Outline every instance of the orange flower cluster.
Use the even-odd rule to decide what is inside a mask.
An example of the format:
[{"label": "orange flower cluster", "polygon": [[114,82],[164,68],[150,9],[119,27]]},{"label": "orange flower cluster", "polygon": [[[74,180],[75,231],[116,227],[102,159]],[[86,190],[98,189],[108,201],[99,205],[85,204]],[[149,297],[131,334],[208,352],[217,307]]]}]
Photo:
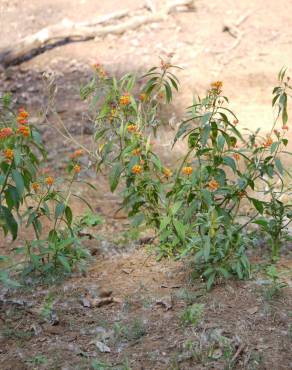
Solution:
[{"label": "orange flower cluster", "polygon": [[54,182],[54,178],[52,176],[48,176],[45,180],[47,184],[47,185],[52,186]]},{"label": "orange flower cluster", "polygon": [[128,132],[132,133],[137,131],[137,129],[136,125],[132,124],[128,125],[127,128]]},{"label": "orange flower cluster", "polygon": [[133,156],[139,156],[141,153],[141,149],[139,148],[137,148],[133,150],[132,153]]},{"label": "orange flower cluster", "polygon": [[28,122],[27,118],[29,117],[29,113],[22,108],[19,108],[19,112],[17,118],[17,122],[22,125],[24,125],[28,123]]},{"label": "orange flower cluster", "polygon": [[211,82],[211,87],[212,89],[217,91],[217,92],[221,91],[223,86],[223,82],[221,81],[216,81],[212,83]]},{"label": "orange flower cluster", "polygon": [[81,169],[81,166],[77,164],[73,167],[73,169],[75,174],[76,174],[80,173]]},{"label": "orange flower cluster", "polygon": [[165,98],[165,94],[162,90],[160,93],[159,91],[158,98],[158,99],[163,100]]},{"label": "orange flower cluster", "polygon": [[142,102],[148,101],[147,100],[148,98],[147,94],[143,93],[142,92],[139,96],[139,100]]},{"label": "orange flower cluster", "polygon": [[268,137],[264,143],[263,146],[266,148],[270,147],[273,143],[273,141],[271,137]]},{"label": "orange flower cluster", "polygon": [[142,173],[142,167],[139,165],[134,165],[132,169],[132,173],[137,174],[135,175],[140,174]]},{"label": "orange flower cluster", "polygon": [[188,166],[184,167],[183,166],[182,172],[183,174],[188,176],[192,174],[193,170],[192,167]]},{"label": "orange flower cluster", "polygon": [[29,127],[25,126],[26,125],[22,125],[17,129],[16,133],[19,134],[23,135],[21,136],[28,137],[30,135],[30,131]]},{"label": "orange flower cluster", "polygon": [[33,190],[36,192],[40,189],[40,184],[36,182],[35,181],[32,185]]},{"label": "orange flower cluster", "polygon": [[240,155],[238,153],[234,153],[233,156],[234,159],[238,161],[240,159]]},{"label": "orange flower cluster", "polygon": [[124,93],[126,94],[121,95],[119,100],[120,104],[126,106],[130,104],[130,94],[128,93]]},{"label": "orange flower cluster", "polygon": [[160,62],[161,66],[162,71],[163,70],[166,70],[170,68],[171,66],[172,65],[168,62],[164,62],[166,61],[161,60],[161,64]]},{"label": "orange flower cluster", "polygon": [[209,190],[212,191],[216,191],[219,187],[219,185],[217,181],[213,179],[214,180],[211,180],[208,184]]},{"label": "orange flower cluster", "polygon": [[79,150],[76,150],[71,154],[70,158],[73,159],[77,158],[83,155],[84,153],[83,149],[77,149]]},{"label": "orange flower cluster", "polygon": [[100,78],[105,78],[107,75],[107,73],[104,68],[100,63],[95,63],[94,65],[93,63],[93,68],[97,74],[98,74]]},{"label": "orange flower cluster", "polygon": [[12,161],[14,157],[14,151],[11,149],[7,149],[4,151],[4,155],[5,157],[8,161]]},{"label": "orange flower cluster", "polygon": [[13,130],[9,127],[4,127],[6,128],[2,128],[0,131],[0,140],[10,136],[13,134]]},{"label": "orange flower cluster", "polygon": [[163,170],[163,174],[164,174],[166,178],[168,178],[172,176],[172,173],[170,169],[165,167]]}]

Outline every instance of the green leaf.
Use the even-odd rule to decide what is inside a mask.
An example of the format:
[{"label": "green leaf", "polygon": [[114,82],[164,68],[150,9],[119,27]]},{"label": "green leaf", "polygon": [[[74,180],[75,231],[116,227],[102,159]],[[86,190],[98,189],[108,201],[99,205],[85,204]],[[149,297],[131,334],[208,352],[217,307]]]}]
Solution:
[{"label": "green leaf", "polygon": [[264,209],[263,204],[264,204],[263,202],[258,200],[254,198],[249,197],[249,199],[253,204],[257,211],[261,214],[262,214]]},{"label": "green leaf", "polygon": [[65,209],[65,204],[63,203],[59,203],[56,205],[55,212],[55,217],[56,219],[62,215]]},{"label": "green leaf", "polygon": [[173,224],[178,235],[178,237],[179,237],[181,241],[185,241],[185,227],[181,222],[177,220],[173,220]]},{"label": "green leaf", "polygon": [[22,175],[15,169],[13,169],[12,172],[12,177],[17,189],[19,196],[21,197],[24,191],[24,183]]},{"label": "green leaf", "polygon": [[234,159],[230,157],[224,157],[223,159],[223,163],[228,166],[232,169],[235,174],[236,171],[236,163]]},{"label": "green leaf", "polygon": [[206,262],[208,262],[210,254],[211,246],[210,239],[209,237],[205,237],[204,240],[203,253],[205,261]]},{"label": "green leaf", "polygon": [[207,290],[210,290],[214,283],[215,278],[216,276],[216,272],[214,272],[210,274],[207,281]]},{"label": "green leaf", "polygon": [[118,185],[120,177],[122,173],[123,169],[121,164],[120,163],[116,163],[112,168],[112,169],[109,175],[110,188],[111,192],[114,192]]},{"label": "green leaf", "polygon": [[4,225],[2,226],[6,227],[8,231],[9,229],[14,241],[17,237],[18,229],[18,225],[13,215],[10,210],[6,207],[4,206],[0,206],[0,226],[4,220]]},{"label": "green leaf", "polygon": [[66,206],[65,211],[65,216],[68,223],[70,225],[72,224],[73,216],[71,208],[68,206]]},{"label": "green leaf", "polygon": [[284,170],[281,160],[278,158],[276,158],[275,161],[275,165],[281,175],[285,174],[284,173]]},{"label": "green leaf", "polygon": [[57,260],[58,258],[58,260],[65,269],[67,272],[71,272],[71,268],[67,258],[66,257],[62,255],[58,255]]},{"label": "green leaf", "polygon": [[201,192],[203,199],[208,206],[211,206],[212,204],[212,196],[210,192],[206,189],[202,189]]}]

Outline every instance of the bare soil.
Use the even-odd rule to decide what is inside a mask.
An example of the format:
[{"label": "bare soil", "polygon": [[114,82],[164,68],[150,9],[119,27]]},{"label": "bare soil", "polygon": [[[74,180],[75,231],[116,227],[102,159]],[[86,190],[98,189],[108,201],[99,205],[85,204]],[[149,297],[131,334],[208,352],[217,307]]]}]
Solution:
[{"label": "bare soil", "polygon": [[[2,288],[0,294],[0,369],[28,369],[99,369],[107,368],[126,369],[251,369],[284,370],[292,368],[292,264],[291,251],[286,250],[278,264],[282,278],[288,285],[278,296],[271,297],[264,278],[255,266],[268,262],[262,257],[252,257],[255,267],[252,280],[223,282],[207,293],[201,280],[192,276],[192,268],[189,263],[166,260],[156,261],[152,246],[145,246],[126,232],[128,223],[122,214],[117,216],[115,212],[119,207],[119,197],[111,194],[105,179],[100,177],[95,182],[99,191],[87,191],[83,193],[106,222],[96,229],[102,240],[89,242],[88,246],[94,254],[87,275],[77,274],[54,285],[35,286],[15,292]],[[110,73],[118,75],[135,71],[141,73],[159,62],[159,57],[172,52],[174,63],[184,68],[179,74],[182,88],[174,101],[172,121],[178,122],[186,107],[191,103],[193,93],[204,93],[212,80],[223,80],[225,94],[231,98],[231,108],[236,110],[241,126],[266,131],[272,126],[271,91],[276,82],[277,73],[283,65],[291,68],[292,54],[292,39],[291,26],[292,2],[288,0],[225,0],[196,0],[195,11],[174,13],[162,22],[151,24],[117,36],[110,35],[87,42],[66,44],[48,51],[20,65],[0,71],[0,92],[13,91],[17,106],[26,105],[34,114],[33,119],[38,122],[37,113],[46,99],[43,89],[42,73],[54,73],[59,87],[56,104],[61,117],[77,139],[89,145],[92,128],[85,115],[86,105],[79,100],[78,88],[91,76],[91,64],[100,61]],[[134,9],[143,5],[143,1],[45,0],[1,0],[0,5],[0,17],[1,47],[64,18],[80,21],[124,8]],[[48,163],[58,173],[62,172],[67,155],[73,150],[73,144],[63,141],[54,128],[40,127],[50,154]],[[195,325],[183,325],[181,314],[193,304],[204,304],[204,310]],[[248,17],[239,27],[242,37],[239,43],[227,32],[222,31],[224,24],[238,21],[243,14]],[[170,157],[170,143],[173,132],[167,125],[157,140],[166,159]],[[43,309],[50,294],[53,298],[53,313],[59,320],[43,316]],[[113,301],[100,307],[93,305],[101,294],[111,291]],[[9,253],[16,245],[0,239],[0,255]],[[27,236],[23,232],[17,243]],[[292,128],[287,135],[292,139]],[[88,178],[92,179],[93,173],[87,173]],[[100,350],[100,344],[108,346]],[[97,361],[108,364],[103,367]],[[179,146],[174,156],[180,153]],[[74,203],[77,212],[80,206]]]}]

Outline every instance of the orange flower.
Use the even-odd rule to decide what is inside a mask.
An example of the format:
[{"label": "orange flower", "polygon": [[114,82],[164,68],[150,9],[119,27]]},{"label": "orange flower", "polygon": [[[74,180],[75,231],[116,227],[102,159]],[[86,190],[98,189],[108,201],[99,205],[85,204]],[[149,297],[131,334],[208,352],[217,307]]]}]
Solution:
[{"label": "orange flower", "polygon": [[132,132],[130,133],[135,132],[137,131],[137,129],[136,125],[132,124],[128,125],[127,128],[128,132]]},{"label": "orange flower", "polygon": [[130,94],[128,93],[124,93],[126,94],[121,95],[119,101],[121,105],[125,105],[126,106],[130,104]]},{"label": "orange flower", "polygon": [[217,92],[221,91],[221,90],[223,86],[223,82],[221,81],[216,81],[212,83],[211,82],[211,87],[212,89],[217,91]]},{"label": "orange flower", "polygon": [[81,166],[77,164],[73,167],[73,169],[75,174],[76,174],[80,173],[81,169]]},{"label": "orange flower", "polygon": [[185,166],[187,167],[183,167],[182,172],[184,175],[188,175],[188,176],[192,174],[193,170],[191,166]]},{"label": "orange flower", "polygon": [[211,180],[208,184],[209,190],[212,191],[216,191],[219,187],[219,185],[217,181],[213,179],[214,180]]},{"label": "orange flower", "polygon": [[17,129],[16,133],[19,134],[23,135],[24,137],[28,137],[30,135],[30,131],[29,127],[22,125]]},{"label": "orange flower", "polygon": [[40,188],[40,184],[36,182],[34,182],[33,184],[32,182],[32,187],[35,192],[37,192]]},{"label": "orange flower", "polygon": [[141,149],[139,148],[137,148],[133,150],[132,153],[133,156],[139,156],[141,153]]},{"label": "orange flower", "polygon": [[0,131],[0,140],[10,136],[13,134],[13,130],[9,127],[4,127],[6,128],[2,128]]},{"label": "orange flower", "polygon": [[73,159],[77,158],[83,155],[84,153],[83,149],[77,149],[79,150],[75,150],[73,154],[72,153],[70,157]]},{"label": "orange flower", "polygon": [[240,155],[238,153],[234,153],[233,156],[234,159],[238,161],[240,159]]},{"label": "orange flower", "polygon": [[163,100],[165,98],[165,94],[162,90],[160,93],[159,91],[158,98],[158,99]]},{"label": "orange flower", "polygon": [[132,173],[137,174],[141,174],[142,172],[142,167],[139,165],[134,165],[132,168]]},{"label": "orange flower", "polygon": [[163,170],[163,174],[164,174],[166,178],[168,178],[172,176],[172,173],[170,169],[165,167]]},{"label": "orange flower", "polygon": [[52,186],[54,182],[54,178],[52,176],[48,176],[45,180],[47,184],[47,185]]},{"label": "orange flower", "polygon": [[266,148],[270,147],[273,143],[273,141],[271,137],[267,137],[266,141],[264,142],[263,146]]},{"label": "orange flower", "polygon": [[14,156],[14,151],[11,149],[7,149],[4,151],[4,155],[6,159],[10,161],[13,160]]},{"label": "orange flower", "polygon": [[244,191],[242,191],[238,193],[238,195],[241,199],[242,198],[246,195],[246,192]]},{"label": "orange flower", "polygon": [[95,71],[99,76],[101,78],[103,78],[107,76],[107,73],[104,68],[100,63],[94,63],[96,64],[92,64],[94,65],[92,66]]},{"label": "orange flower", "polygon": [[29,117],[29,113],[22,108],[19,108],[19,112],[17,118],[17,122],[20,124],[27,124],[28,122],[27,118]]},{"label": "orange flower", "polygon": [[139,100],[142,102],[144,102],[148,100],[148,98],[147,94],[143,93],[142,92],[139,96]]},{"label": "orange flower", "polygon": [[282,130],[288,130],[289,129],[288,125],[283,125],[282,128]]}]

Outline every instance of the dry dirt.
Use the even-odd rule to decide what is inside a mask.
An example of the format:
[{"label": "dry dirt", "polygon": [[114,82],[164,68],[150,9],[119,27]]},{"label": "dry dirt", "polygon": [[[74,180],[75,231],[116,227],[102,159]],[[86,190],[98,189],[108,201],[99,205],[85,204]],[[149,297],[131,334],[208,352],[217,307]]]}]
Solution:
[{"label": "dry dirt", "polygon": [[[232,281],[218,286],[210,293],[206,293],[201,281],[191,279],[191,266],[172,261],[156,261],[154,256],[149,257],[148,250],[124,233],[127,228],[127,219],[114,217],[114,212],[118,207],[118,198],[110,193],[105,179],[98,178],[98,192],[85,194],[106,222],[96,230],[104,240],[88,244],[95,255],[86,276],[77,275],[54,286],[44,286],[16,292],[1,290],[0,301],[1,307],[0,368],[4,370],[29,369],[160,369],[249,369],[284,370],[292,368],[292,298],[291,253],[287,252],[278,264],[289,287],[278,296],[270,300],[261,275],[255,270],[253,280],[244,282]],[[197,0],[194,11],[173,13],[165,21],[148,25],[116,36],[110,35],[91,41],[64,45],[48,51],[22,64],[0,72],[0,92],[11,90],[15,95],[16,104],[28,106],[37,119],[37,113],[44,100],[42,72],[54,72],[58,83],[57,108],[65,123],[79,140],[88,143],[92,129],[83,113],[86,108],[78,96],[79,85],[87,80],[91,73],[91,64],[99,60],[111,74],[119,75],[132,71],[142,72],[159,62],[159,57],[174,52],[173,62],[184,68],[179,74],[182,88],[174,101],[175,121],[179,121],[187,105],[191,103],[193,93],[203,93],[212,80],[224,80],[224,90],[231,99],[231,106],[238,114],[240,125],[254,129],[259,126],[265,131],[272,126],[271,91],[276,82],[277,73],[283,65],[292,68],[292,2],[288,0],[225,0]],[[93,16],[127,8],[131,10],[143,5],[144,1],[48,0],[0,0],[0,47],[11,44],[20,38],[65,18],[82,21]],[[62,160],[72,149],[72,145],[60,139],[53,128],[41,128],[50,152],[50,164],[57,173],[65,166]],[[183,326],[180,315],[192,303],[205,305],[197,325]],[[230,50],[235,40],[228,32],[222,32],[223,25],[238,21],[245,14],[247,19],[239,26],[242,37],[241,42]],[[54,299],[53,308],[60,322],[54,326],[40,314],[50,293]],[[83,307],[100,295],[101,290],[111,291],[115,301],[101,307]],[[164,156],[168,159],[172,132],[168,127],[157,140],[163,143]],[[0,239],[0,254],[7,253],[13,246],[5,244]],[[110,353],[102,353],[95,342],[106,344]],[[262,258],[253,262],[265,263]],[[292,140],[292,128],[288,134]]]}]

